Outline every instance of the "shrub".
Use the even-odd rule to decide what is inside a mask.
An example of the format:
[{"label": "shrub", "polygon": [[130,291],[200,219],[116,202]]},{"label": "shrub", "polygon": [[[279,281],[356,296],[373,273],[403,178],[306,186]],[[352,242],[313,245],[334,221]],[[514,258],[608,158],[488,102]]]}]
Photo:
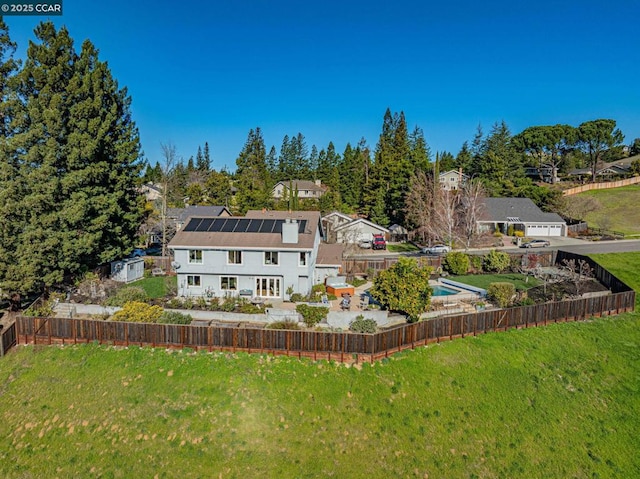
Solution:
[{"label": "shrub", "polygon": [[515,237],[519,238],[523,238],[524,236],[524,232],[520,230],[519,231],[515,231],[514,236],[515,234]]},{"label": "shrub", "polygon": [[299,325],[296,321],[282,320],[283,321],[278,321],[271,323],[266,327],[267,329],[284,330],[299,330],[301,329]]},{"label": "shrub", "polygon": [[262,309],[258,306],[245,301],[244,301],[242,302],[241,302],[238,308],[238,312],[246,314],[259,314],[264,313],[264,310]]},{"label": "shrub", "polygon": [[324,284],[317,284],[312,286],[312,291],[311,289],[312,294],[316,295],[318,294],[322,294],[326,293],[326,288]]},{"label": "shrub", "polygon": [[474,270],[479,273],[482,272],[483,268],[483,262],[484,260],[482,256],[478,255],[471,255],[470,258],[471,264]]},{"label": "shrub", "polygon": [[515,287],[512,283],[504,282],[497,282],[489,284],[487,290],[487,294],[490,300],[498,305],[499,307],[504,308],[510,305],[515,295]]},{"label": "shrub", "polygon": [[219,311],[220,309],[220,300],[219,298],[214,296],[209,299],[209,303],[208,308],[211,311]]},{"label": "shrub", "polygon": [[368,282],[367,281],[367,280],[360,278],[354,277],[350,282],[354,287],[358,287]]},{"label": "shrub", "polygon": [[164,311],[157,322],[167,324],[190,324],[193,319],[191,315],[181,313],[177,312]]},{"label": "shrub", "polygon": [[511,223],[508,227],[507,232],[507,236],[513,236],[514,234],[514,225],[512,224]]},{"label": "shrub", "polygon": [[166,302],[166,307],[173,309],[180,309],[182,306],[182,301],[177,298],[173,298]]},{"label": "shrub", "polygon": [[510,266],[510,257],[507,253],[494,250],[492,250],[484,256],[483,266],[485,271],[494,272],[499,272],[503,271]]},{"label": "shrub", "polygon": [[308,327],[312,327],[319,323],[327,317],[330,308],[324,307],[319,307],[311,306],[304,304],[300,304],[296,306],[296,311],[302,315],[304,323]]},{"label": "shrub", "polygon": [[457,275],[463,275],[467,273],[469,269],[470,265],[470,260],[468,255],[462,252],[450,252],[445,256],[444,261],[444,269],[452,274]]},{"label": "shrub", "polygon": [[159,306],[153,306],[143,302],[136,301],[132,301],[124,304],[121,310],[115,313],[112,317],[112,321],[127,321],[132,322],[155,323],[160,319],[163,313],[163,309]]},{"label": "shrub", "polygon": [[104,303],[108,306],[123,306],[129,302],[145,302],[149,299],[147,294],[142,287],[130,286],[118,289],[113,296],[109,297]]},{"label": "shrub", "polygon": [[205,298],[201,296],[201,297],[196,298],[196,300],[195,304],[198,308],[203,310],[207,309],[207,302],[206,298]]},{"label": "shrub", "polygon": [[223,300],[219,305],[219,309],[225,312],[232,312],[234,311],[236,307],[237,299],[233,296],[226,296]]},{"label": "shrub", "polygon": [[194,305],[194,303],[193,299],[189,298],[186,298],[182,303],[182,308],[185,309],[189,310],[193,309]]},{"label": "shrub", "polygon": [[305,301],[306,298],[303,295],[299,293],[294,293],[290,295],[290,302],[301,302]]},{"label": "shrub", "polygon": [[377,330],[377,324],[375,320],[369,318],[365,319],[363,315],[358,315],[354,320],[350,322],[349,326],[349,330],[353,332],[360,333],[375,333]]}]

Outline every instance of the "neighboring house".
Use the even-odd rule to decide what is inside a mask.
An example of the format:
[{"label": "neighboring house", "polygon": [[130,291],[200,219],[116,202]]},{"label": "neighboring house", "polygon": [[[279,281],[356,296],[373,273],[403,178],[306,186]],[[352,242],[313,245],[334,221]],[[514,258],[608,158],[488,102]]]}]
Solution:
[{"label": "neighboring house", "polygon": [[458,171],[454,170],[450,170],[439,174],[439,183],[442,188],[446,190],[457,190],[464,186],[469,177],[460,170]]},{"label": "neighboring house", "polygon": [[128,258],[121,260],[111,262],[110,277],[113,281],[128,283],[144,278],[144,260],[141,258]]},{"label": "neighboring house", "polygon": [[321,180],[312,181],[302,180],[291,180],[289,181],[280,181],[272,188],[272,197],[276,199],[281,199],[290,197],[291,194],[297,192],[298,199],[319,199],[326,191],[328,188],[321,184]]},{"label": "neighboring house", "polygon": [[[640,159],[640,155],[636,155],[634,156],[625,158],[607,163],[598,164],[596,171],[596,176],[605,177],[617,177],[631,175],[631,163],[636,160]],[[590,168],[581,168],[572,170],[567,174],[571,176],[581,176],[590,177],[592,173]]]},{"label": "neighboring house", "polygon": [[319,246],[314,277],[314,284],[324,284],[326,277],[335,277],[340,276],[343,270],[343,265],[342,261],[345,248],[345,245],[337,243],[331,244],[322,243]]},{"label": "neighboring house", "polygon": [[288,299],[291,292],[306,295],[311,291],[322,232],[319,212],[307,211],[248,211],[245,217],[226,217],[214,218],[192,217],[184,227],[176,234],[168,246],[174,250],[174,265],[178,278],[178,294],[184,296],[214,296],[218,297],[242,295],[266,299]]},{"label": "neighboring house", "polygon": [[397,224],[395,224],[389,227],[390,235],[390,242],[404,242],[408,241],[408,235],[409,233],[407,229]]},{"label": "neighboring house", "polygon": [[355,218],[337,211],[334,211],[322,217],[321,219],[324,232],[325,232],[325,239],[327,242],[334,243],[337,241],[335,231],[338,228],[344,225],[352,222]]},{"label": "neighboring house", "polygon": [[147,183],[138,188],[140,192],[145,195],[146,201],[152,202],[161,198],[162,198],[162,188],[160,185],[152,183]]},{"label": "neighboring house", "polygon": [[351,222],[343,224],[332,231],[335,233],[335,239],[337,243],[357,243],[368,240],[373,241],[373,234],[384,234],[386,238],[389,233],[388,229],[382,226],[378,225],[363,218],[359,218],[351,221]]},{"label": "neighboring house", "polygon": [[540,167],[525,167],[524,170],[525,176],[535,181],[542,181],[548,183],[554,183],[554,168],[549,166],[544,166]]},{"label": "neighboring house", "polygon": [[167,215],[168,218],[178,232],[183,227],[187,220],[189,218],[193,216],[204,217],[230,217],[231,215],[230,211],[224,206],[204,206],[193,205],[183,208],[167,208]]},{"label": "neighboring house", "polygon": [[556,213],[544,213],[528,198],[485,198],[485,209],[482,220],[478,221],[480,231],[499,231],[506,235],[511,224],[515,231],[522,231],[525,236],[567,236],[566,222]]}]

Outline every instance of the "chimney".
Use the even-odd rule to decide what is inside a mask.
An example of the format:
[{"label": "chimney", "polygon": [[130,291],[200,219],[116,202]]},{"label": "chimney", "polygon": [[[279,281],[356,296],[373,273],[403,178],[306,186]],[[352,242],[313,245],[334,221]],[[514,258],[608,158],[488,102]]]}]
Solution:
[{"label": "chimney", "polygon": [[282,242],[286,244],[298,244],[298,224],[297,220],[287,218],[282,225]]},{"label": "chimney", "polygon": [[322,183],[320,179],[316,179],[315,181],[315,185],[319,187],[322,186]]}]

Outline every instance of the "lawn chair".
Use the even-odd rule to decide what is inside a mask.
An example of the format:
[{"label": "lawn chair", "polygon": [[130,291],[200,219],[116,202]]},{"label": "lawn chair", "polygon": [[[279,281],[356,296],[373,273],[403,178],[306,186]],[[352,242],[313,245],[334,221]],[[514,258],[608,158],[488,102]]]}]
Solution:
[{"label": "lawn chair", "polygon": [[343,311],[348,310],[350,310],[351,302],[350,297],[346,296],[348,297],[344,297],[341,302],[341,308]]},{"label": "lawn chair", "polygon": [[363,310],[367,310],[369,309],[369,305],[370,299],[368,295],[363,295],[361,298],[360,304],[360,308]]}]

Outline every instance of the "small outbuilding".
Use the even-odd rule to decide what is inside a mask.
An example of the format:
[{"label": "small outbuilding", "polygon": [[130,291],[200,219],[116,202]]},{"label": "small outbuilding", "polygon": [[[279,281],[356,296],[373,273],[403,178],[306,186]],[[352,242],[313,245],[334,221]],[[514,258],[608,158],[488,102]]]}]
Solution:
[{"label": "small outbuilding", "polygon": [[144,260],[141,258],[127,258],[120,260],[111,262],[111,269],[110,278],[115,281],[120,282],[128,283],[144,278]]}]

